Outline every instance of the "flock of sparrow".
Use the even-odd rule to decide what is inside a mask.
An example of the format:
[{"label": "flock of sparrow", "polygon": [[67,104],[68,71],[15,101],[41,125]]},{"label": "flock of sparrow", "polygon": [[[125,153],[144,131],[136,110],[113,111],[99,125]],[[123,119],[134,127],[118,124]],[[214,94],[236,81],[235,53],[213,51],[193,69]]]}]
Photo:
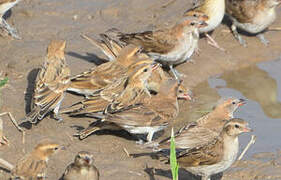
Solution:
[{"label": "flock of sparrow", "polygon": [[[231,29],[235,37],[242,45],[246,46],[245,42],[235,29],[238,28],[252,34],[256,34],[266,46],[269,42],[264,38],[263,33],[276,18],[275,8],[281,1],[277,0],[206,0],[202,2],[197,2],[193,8],[185,12],[183,16],[173,27],[154,31],[126,34],[116,29],[111,29],[105,33],[100,35],[100,39],[96,40],[84,35],[83,36],[102,51],[108,58],[108,62],[104,63],[78,75],[72,76],[66,61],[64,53],[66,41],[54,40],[49,44],[44,62],[37,76],[34,91],[31,112],[26,115],[24,122],[28,122],[35,126],[49,114],[58,121],[62,121],[61,114],[67,114],[72,117],[79,116],[87,116],[92,118],[93,122],[85,129],[76,134],[81,140],[97,131],[106,129],[117,130],[125,130],[139,138],[144,147],[150,148],[153,152],[165,157],[169,157],[170,140],[166,139],[159,142],[154,141],[154,133],[163,130],[175,121],[179,112],[178,99],[191,100],[191,92],[183,86],[180,73],[175,70],[174,66],[189,61],[194,52],[199,52],[198,43],[200,34],[204,33],[211,45],[223,50],[218,44],[208,33],[220,25],[225,13],[232,22]],[[224,171],[232,165],[236,159],[239,151],[238,134],[251,131],[247,122],[239,118],[233,118],[233,112],[246,102],[242,99],[228,98],[219,101],[212,111],[192,123],[188,123],[175,134],[175,141],[177,153],[177,160],[182,167],[206,180],[210,179],[211,175]],[[37,145],[34,150],[23,157],[15,166],[1,159],[0,162],[11,170],[11,179],[45,179],[48,159],[53,154],[63,149],[60,144],[49,140],[44,140]],[[76,156],[74,162],[67,167],[62,177],[65,180],[99,180],[99,173],[94,164],[93,156],[89,152],[81,151]],[[14,38],[20,38],[15,29],[9,26],[2,16],[20,0],[0,0],[0,27],[3,33],[9,34]],[[66,92],[70,92],[85,96],[82,100],[68,107],[59,109]],[[3,146],[9,141],[3,135],[3,131],[0,131],[0,141]],[[173,77],[167,74],[161,67],[167,67],[172,71]],[[147,135],[144,140],[139,135]],[[22,131],[21,127],[17,127]]]}]

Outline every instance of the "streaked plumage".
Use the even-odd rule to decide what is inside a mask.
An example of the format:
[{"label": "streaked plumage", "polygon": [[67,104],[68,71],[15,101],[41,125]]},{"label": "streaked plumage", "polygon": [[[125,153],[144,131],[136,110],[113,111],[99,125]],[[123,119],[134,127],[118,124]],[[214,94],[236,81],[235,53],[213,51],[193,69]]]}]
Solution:
[{"label": "streaked plumage", "polygon": [[69,85],[70,81],[70,70],[67,65],[65,60],[64,51],[66,43],[65,41],[52,41],[48,47],[47,53],[44,64],[41,68],[37,76],[35,88],[34,90],[32,108],[31,112],[26,115],[25,120],[30,122],[34,124],[41,120],[50,112],[54,112],[54,118],[59,121],[63,120],[59,117],[58,113],[60,106],[65,94],[65,92]]},{"label": "streaked plumage", "polygon": [[164,65],[170,67],[175,77],[179,80],[179,76],[173,68],[174,65],[180,64],[189,60],[194,51],[197,47],[198,41],[198,28],[206,26],[205,19],[206,21],[207,16],[203,14],[199,17],[189,16],[184,18],[177,24],[171,28],[167,29],[163,29],[155,31],[149,31],[138,33],[125,34],[120,32],[119,30],[113,29],[109,30],[108,34],[122,42],[126,44],[132,44],[143,47],[143,52],[147,53],[150,57]]},{"label": "streaked plumage", "polygon": [[80,115],[85,114],[85,115],[99,112],[103,112],[108,105],[111,104],[111,110],[118,110],[124,106],[128,106],[137,102],[141,102],[142,99],[147,96],[150,97],[150,94],[147,88],[146,83],[147,80],[155,68],[159,68],[157,64],[150,61],[146,64],[144,63],[138,64],[138,62],[130,66],[129,69],[128,76],[124,76],[113,83],[107,86],[95,95],[88,98],[80,102],[76,103],[70,107],[65,109],[60,112],[65,113],[70,113],[70,115]]},{"label": "streaked plumage", "polygon": [[[219,102],[217,106],[209,113],[199,119],[194,123],[189,123],[185,126],[181,128],[179,132],[175,136],[176,148],[181,149],[191,149],[206,144],[210,143],[212,141],[218,136],[222,129],[226,120],[233,118],[233,114],[237,108],[244,104],[246,102],[242,99],[229,98],[220,102]],[[162,141],[158,147],[158,150],[169,149],[170,143],[169,141]]]},{"label": "streaked plumage", "polygon": [[115,111],[114,113],[106,113],[104,118],[100,121],[91,126],[84,130],[79,133],[80,139],[84,139],[85,138],[92,133],[98,130],[105,129],[124,129],[129,132],[133,134],[147,134],[147,140],[148,142],[152,141],[153,135],[156,132],[165,129],[169,123],[170,123],[178,116],[179,110],[177,99],[177,92],[179,85],[177,81],[172,79],[167,79],[161,86],[159,93],[151,98],[147,98],[141,103],[134,104],[129,106],[125,107],[119,111]]},{"label": "streaked plumage", "polygon": [[180,166],[193,173],[202,176],[202,180],[210,180],[210,176],[224,171],[230,167],[235,161],[237,157],[239,150],[239,146],[238,135],[245,132],[249,132],[252,130],[246,126],[249,124],[244,120],[237,118],[235,118],[228,121],[224,124],[223,129],[220,133],[219,136],[209,143],[186,151],[181,152],[177,157],[177,160]]},{"label": "streaked plumage", "polygon": [[[96,40],[89,37],[85,35],[82,37],[88,40],[94,45],[103,51],[105,55],[109,58],[110,61],[114,61],[117,59],[118,62],[118,57],[120,53],[122,53],[124,48],[128,48],[121,43],[114,40],[105,34],[100,34],[100,40]],[[153,71],[150,77],[147,82],[147,86],[150,91],[157,93],[160,89],[160,85],[166,80],[170,78],[163,70],[162,68],[157,68],[157,69]],[[192,95],[192,92],[188,89],[182,84],[181,84],[178,89],[178,98],[181,99],[190,100]],[[136,54],[138,58],[136,59],[145,59],[149,57],[145,54],[143,53],[140,53]],[[121,64],[129,64],[130,60],[129,62],[125,61],[122,61]],[[115,75],[114,75],[114,77],[120,77]],[[199,39],[199,35],[198,33],[198,37]],[[131,46],[133,45],[129,45],[127,46]]]}]

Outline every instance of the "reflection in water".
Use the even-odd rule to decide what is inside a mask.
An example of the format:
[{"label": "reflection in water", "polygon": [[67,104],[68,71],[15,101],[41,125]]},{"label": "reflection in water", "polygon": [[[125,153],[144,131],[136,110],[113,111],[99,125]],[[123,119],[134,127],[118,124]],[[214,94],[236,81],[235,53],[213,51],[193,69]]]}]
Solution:
[{"label": "reflection in water", "polygon": [[221,76],[221,79],[225,80],[228,88],[231,88],[239,91],[248,99],[254,100],[260,104],[264,112],[268,117],[278,119],[276,118],[281,118],[281,103],[279,102],[277,97],[278,93],[277,83],[276,80],[269,76],[269,74],[263,70],[262,70],[256,66],[249,66],[251,67],[241,69],[237,71],[228,73]]}]

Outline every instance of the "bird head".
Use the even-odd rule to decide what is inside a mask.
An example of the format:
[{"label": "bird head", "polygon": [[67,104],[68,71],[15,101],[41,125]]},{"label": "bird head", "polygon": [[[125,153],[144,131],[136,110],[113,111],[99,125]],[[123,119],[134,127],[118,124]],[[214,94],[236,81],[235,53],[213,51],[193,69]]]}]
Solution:
[{"label": "bird head", "polygon": [[58,40],[52,40],[47,49],[47,57],[50,58],[55,58],[53,57],[57,58],[64,59],[64,52],[66,45],[66,41]]},{"label": "bird head", "polygon": [[88,152],[84,151],[80,151],[76,156],[74,161],[75,165],[80,166],[89,166],[93,164],[94,162],[93,155]]},{"label": "bird head", "polygon": [[229,98],[225,100],[225,99],[220,100],[217,106],[214,107],[214,111],[219,112],[226,116],[225,118],[233,118],[233,114],[236,110],[239,107],[245,104],[245,100],[243,99]]},{"label": "bird head", "polygon": [[60,150],[64,150],[65,148],[65,147],[58,144],[49,140],[44,140],[40,142],[34,149],[33,153],[39,157],[39,158],[43,160],[47,160],[49,156],[50,156],[60,151]]},{"label": "bird head", "polygon": [[248,132],[252,132],[252,128],[251,130],[248,126],[248,122],[245,121],[245,120],[238,118],[234,118],[230,120],[225,123],[223,131],[226,132],[227,135],[236,137],[237,136],[243,133]]}]

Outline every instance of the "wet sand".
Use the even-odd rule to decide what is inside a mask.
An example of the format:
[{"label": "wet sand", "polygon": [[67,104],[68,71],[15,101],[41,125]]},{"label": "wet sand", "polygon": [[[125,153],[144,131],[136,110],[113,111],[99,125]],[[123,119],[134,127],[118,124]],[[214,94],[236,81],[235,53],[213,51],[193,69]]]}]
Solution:
[{"label": "wet sand", "polygon": [[[36,70],[42,64],[48,43],[53,39],[67,39],[66,57],[73,75],[86,70],[100,62],[100,58],[105,58],[102,53],[80,37],[81,32],[94,37],[110,28],[115,27],[125,32],[131,32],[155,29],[161,27],[169,26],[181,16],[183,12],[191,6],[191,1],[178,0],[167,6],[163,7],[167,0],[152,1],[146,0],[114,0],[103,1],[93,0],[85,0],[81,1],[71,0],[62,0],[58,1],[50,0],[41,1],[25,0],[14,7],[8,21],[13,26],[17,28],[23,40],[12,40],[8,37],[0,38],[1,55],[0,60],[0,69],[6,73],[9,78],[9,85],[1,91],[1,112],[11,111],[19,122],[28,110],[28,106]],[[10,146],[0,147],[0,156],[14,164],[25,152],[29,152],[38,141],[45,137],[53,138],[67,146],[67,150],[62,153],[51,158],[49,162],[48,179],[55,180],[61,176],[67,164],[71,162],[78,151],[83,150],[92,152],[95,157],[96,164],[100,171],[102,180],[114,179],[116,180],[171,179],[169,166],[147,156],[136,158],[128,157],[124,151],[124,147],[131,153],[140,153],[144,152],[127,133],[114,133],[106,132],[102,135],[93,135],[82,141],[72,136],[76,131],[77,126],[86,127],[92,120],[88,118],[71,118],[64,115],[64,122],[60,124],[48,117],[31,130],[26,132],[26,145],[21,144],[21,134],[16,130],[7,117],[3,117],[4,123],[4,132],[11,142]],[[215,89],[210,88],[207,81],[209,77],[247,67],[258,62],[277,59],[281,55],[280,32],[268,32],[264,34],[271,44],[266,48],[257,38],[242,36],[248,42],[248,48],[243,48],[233,37],[226,25],[221,25],[212,35],[227,52],[222,52],[208,45],[203,37],[199,43],[201,51],[199,56],[195,55],[193,57],[195,64],[188,63],[177,66],[177,70],[187,75],[183,83],[194,90],[195,103],[181,102],[181,113],[177,120],[177,127],[202,115],[202,110],[187,115],[187,111],[199,107],[204,110],[210,109],[220,96]],[[223,179],[227,180],[234,179],[281,179],[280,166],[280,151],[273,150],[258,157],[246,157],[247,160],[239,163],[237,168],[233,168],[224,173]],[[71,104],[82,98],[68,94],[65,99],[64,105]],[[187,179],[191,175],[181,169],[179,179]],[[272,27],[281,27],[281,19],[277,18]],[[7,179],[8,175],[5,171],[0,171],[0,179]],[[207,91],[214,94],[210,97],[203,94]],[[151,175],[151,168],[155,169],[155,176]],[[280,18],[281,14],[280,7],[277,11]],[[170,134],[168,128],[164,135]]]}]

